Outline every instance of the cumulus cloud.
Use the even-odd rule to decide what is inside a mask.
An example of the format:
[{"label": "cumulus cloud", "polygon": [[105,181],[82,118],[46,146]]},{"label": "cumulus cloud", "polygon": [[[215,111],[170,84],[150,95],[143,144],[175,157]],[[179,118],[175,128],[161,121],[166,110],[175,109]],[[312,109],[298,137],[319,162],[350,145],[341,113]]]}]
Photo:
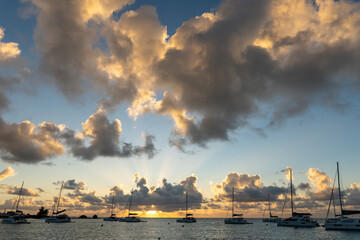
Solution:
[{"label": "cumulus cloud", "polygon": [[215,199],[224,200],[230,201],[232,197],[232,190],[234,187],[235,202],[259,202],[268,201],[268,194],[271,200],[277,200],[281,195],[285,195],[288,191],[286,187],[270,186],[264,186],[261,182],[260,175],[251,175],[240,173],[230,172],[223,181],[223,182],[214,186],[215,195]]},{"label": "cumulus cloud", "polygon": [[[120,120],[116,119],[111,123],[107,117],[106,112],[100,108],[97,112],[92,115],[83,125],[83,129],[80,135],[77,136],[74,131],[69,130],[62,135],[68,145],[71,146],[71,151],[74,156],[84,160],[92,160],[98,156],[126,157],[137,156],[144,154],[151,158],[153,157],[156,152],[155,144],[153,144],[154,136],[145,134],[143,136],[145,140],[145,144],[142,146],[134,146],[130,143],[124,142],[120,142],[120,136],[122,132],[121,124]],[[86,138],[90,139],[90,145],[86,146],[84,142]]]},{"label": "cumulus cloud", "polygon": [[[360,75],[357,66],[360,60],[358,25],[359,17],[359,3],[344,1],[304,1],[245,1],[230,0],[222,2],[215,14],[207,13],[185,22],[169,40],[166,46],[166,51],[160,50],[161,56],[154,64],[152,71],[156,81],[151,87],[167,90],[160,101],[156,95],[146,94],[135,101],[129,112],[131,116],[151,111],[164,115],[170,115],[176,125],[169,143],[181,149],[184,144],[193,143],[203,146],[210,140],[229,140],[229,134],[239,127],[247,127],[251,129],[260,129],[252,125],[251,120],[264,113],[269,121],[267,126],[276,126],[288,118],[304,112],[313,104],[342,107],[339,96],[341,90],[352,84],[349,78],[355,78],[357,83]],[[129,41],[129,45],[118,43],[131,53],[122,50],[122,56],[129,56],[135,48]],[[157,40],[164,34],[159,32]]]},{"label": "cumulus cloud", "polygon": [[18,43],[13,42],[3,43],[2,40],[4,36],[4,30],[1,26],[0,29],[0,62],[3,61],[10,59],[13,59],[20,55],[21,51],[18,46]]},{"label": "cumulus cloud", "polygon": [[38,8],[37,25],[34,36],[36,42],[38,54],[40,57],[40,71],[55,83],[61,92],[67,96],[73,97],[85,91],[89,84],[85,82],[97,76],[96,69],[96,59],[98,55],[98,51],[93,46],[97,41],[97,29],[96,25],[109,17],[116,10],[120,10],[126,5],[134,2],[134,0],[109,1],[89,0],[73,1],[69,0],[63,1],[55,1],[33,0],[32,3]]},{"label": "cumulus cloud", "polygon": [[[2,42],[4,35],[4,30],[0,25],[0,114],[4,110],[8,109],[10,103],[7,97],[7,95],[11,89],[12,91],[15,85],[20,83],[19,77],[23,75],[22,71],[19,67],[17,62],[16,62],[21,52],[18,46],[18,43],[11,42],[7,43]],[[15,74],[11,73],[13,69],[16,69]]]},{"label": "cumulus cloud", "polygon": [[36,126],[28,121],[24,121],[18,124],[14,123],[6,123],[0,116],[0,157],[5,161],[13,163],[15,162],[22,163],[28,163],[33,164],[64,153],[65,149],[57,137],[61,130],[60,127],[55,124],[45,122]]},{"label": "cumulus cloud", "polygon": [[[348,1],[295,1],[287,0],[275,1],[227,0],[222,2],[215,12],[203,14],[187,21],[168,39],[166,27],[160,23],[155,7],[143,6],[135,11],[119,11],[125,7],[135,0],[110,1],[86,0],[76,1],[55,1],[31,0],[38,9],[35,39],[40,60],[40,71],[55,83],[63,94],[70,97],[77,96],[89,89],[97,90],[103,109],[112,110],[124,103],[129,103],[128,115],[134,119],[149,112],[172,117],[175,126],[168,143],[184,151],[187,144],[195,144],[205,147],[210,140],[228,141],[237,128],[249,128],[264,136],[264,128],[277,126],[289,118],[302,113],[315,104],[343,109],[346,104],[340,99],[340,92],[346,88],[359,89],[360,36],[359,17],[360,3]],[[114,145],[104,146],[95,145],[88,149],[74,149],[81,158],[91,160],[96,153],[105,155],[119,152]],[[269,122],[261,126],[255,126],[252,120],[261,115]],[[121,152],[126,155],[127,147]]]},{"label": "cumulus cloud", "polygon": [[15,176],[17,173],[15,171],[12,167],[9,166],[7,167],[2,171],[0,173],[0,181],[5,179],[9,177]]},{"label": "cumulus cloud", "polygon": [[[0,189],[5,189],[7,194],[15,195],[19,195],[20,193],[21,187],[17,186],[13,186],[3,185],[4,184],[0,185]],[[22,192],[22,196],[35,197],[39,196],[39,191],[35,191],[31,189],[23,187]]]},{"label": "cumulus cloud", "polygon": [[[76,157],[83,160],[92,160],[99,156],[114,157],[128,157],[144,155],[152,158],[157,151],[153,142],[156,137],[144,133],[143,136],[145,142],[143,146],[134,146],[130,143],[120,141],[120,136],[122,133],[121,122],[116,118],[111,124],[104,110],[100,109],[87,119],[83,125],[83,129],[79,134],[63,125],[59,125],[49,122],[44,122],[36,126],[32,123],[28,121],[24,121],[18,124],[14,123],[7,123],[0,116],[0,157],[5,161],[13,163],[22,163],[35,164],[49,159],[53,157],[63,155],[67,150]],[[85,143],[87,139],[91,140],[89,146]]]},{"label": "cumulus cloud", "polygon": [[[175,184],[168,183],[167,179],[163,179],[160,186],[154,186],[148,187],[146,178],[135,175],[136,187],[132,192],[133,198],[133,204],[134,210],[139,210],[152,208],[158,211],[167,212],[171,212],[185,210],[185,192],[188,191],[188,205],[189,209],[200,209],[204,200],[203,196],[200,192],[196,184],[198,178],[194,175],[188,177],[179,183]],[[130,200],[130,194],[125,194],[121,188],[116,186],[111,189],[111,193],[105,199],[110,204],[113,196],[115,202],[122,205]]]}]

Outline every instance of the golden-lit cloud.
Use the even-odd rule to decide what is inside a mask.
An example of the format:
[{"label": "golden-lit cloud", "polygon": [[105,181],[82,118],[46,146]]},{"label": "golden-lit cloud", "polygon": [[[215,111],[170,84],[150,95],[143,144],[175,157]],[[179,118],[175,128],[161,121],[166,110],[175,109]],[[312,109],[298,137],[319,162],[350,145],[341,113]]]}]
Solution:
[{"label": "golden-lit cloud", "polygon": [[5,43],[1,41],[3,39],[4,35],[4,29],[0,27],[0,61],[2,61],[15,58],[19,55],[20,55],[21,51],[18,46],[18,43],[12,42]]},{"label": "golden-lit cloud", "polygon": [[7,166],[4,170],[0,172],[0,181],[1,181],[9,177],[15,176],[17,174],[13,168],[9,166]]}]

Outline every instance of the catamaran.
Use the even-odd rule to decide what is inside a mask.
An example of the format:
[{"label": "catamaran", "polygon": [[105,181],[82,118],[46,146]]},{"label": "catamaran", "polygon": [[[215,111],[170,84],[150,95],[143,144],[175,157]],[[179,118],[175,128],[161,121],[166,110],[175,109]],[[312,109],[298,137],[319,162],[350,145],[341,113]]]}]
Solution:
[{"label": "catamaran", "polygon": [[[65,214],[60,214],[66,211],[65,209],[60,211],[59,210],[61,198],[62,189],[63,189],[64,182],[63,180],[60,190],[59,195],[57,201],[54,206],[52,211],[52,215],[51,216],[46,218],[45,221],[47,223],[67,223],[71,222],[71,221],[70,217]],[[55,209],[55,205],[56,207],[56,212]]]},{"label": "catamaran", "polygon": [[[360,214],[360,211],[356,210],[344,210],[343,207],[341,188],[340,179],[339,168],[339,164],[337,161],[337,171],[335,177],[334,184],[332,190],[330,199],[328,209],[324,226],[326,230],[360,230],[360,219],[358,218],[348,218],[345,216],[349,215]],[[337,177],[338,189],[339,204],[340,210],[340,214],[336,214],[335,210],[335,201],[334,196],[335,198],[334,190],[336,177]],[[334,218],[328,218],[330,210],[332,204],[333,204],[334,214]]]},{"label": "catamaran", "polygon": [[[268,206],[269,218],[267,218],[263,217],[262,221],[265,222],[271,222],[275,223],[279,220],[278,216],[272,215],[271,210],[270,196],[268,193]],[[264,212],[265,214],[265,211]]]},{"label": "catamaran", "polygon": [[193,214],[188,213],[188,193],[186,190],[186,213],[184,218],[177,219],[177,222],[182,223],[193,223],[197,222],[195,218],[194,219]]},{"label": "catamaran", "polygon": [[128,212],[128,216],[123,218],[118,219],[118,221],[123,222],[127,222],[131,223],[136,222],[142,222],[140,218],[136,215],[139,215],[136,213],[132,213],[131,210],[131,205],[132,201],[133,191],[131,193],[129,204]]},{"label": "catamaran", "polygon": [[234,188],[233,186],[232,193],[232,217],[224,220],[225,224],[253,224],[248,222],[247,221],[247,220],[243,218],[243,214],[238,214],[234,213]]},{"label": "catamaran", "polygon": [[311,213],[300,213],[294,212],[293,193],[292,174],[292,169],[290,169],[290,180],[291,204],[291,208],[292,216],[289,218],[284,219],[280,219],[277,223],[277,226],[292,227],[308,227],[306,228],[314,227],[318,227],[320,226],[317,221],[311,218]]},{"label": "catamaran", "polygon": [[[16,202],[15,201],[16,207],[16,208],[15,212],[11,211],[7,217],[3,219],[1,223],[4,224],[31,224],[23,217],[25,217],[22,211],[19,210],[19,206],[20,200],[22,193],[24,182],[22,182],[22,184],[18,198]],[[14,207],[13,208],[14,210]]]},{"label": "catamaran", "polygon": [[116,221],[120,220],[115,216],[117,215],[113,213],[114,199],[114,195],[112,199],[111,213],[110,217],[107,217],[102,220],[107,221]]}]

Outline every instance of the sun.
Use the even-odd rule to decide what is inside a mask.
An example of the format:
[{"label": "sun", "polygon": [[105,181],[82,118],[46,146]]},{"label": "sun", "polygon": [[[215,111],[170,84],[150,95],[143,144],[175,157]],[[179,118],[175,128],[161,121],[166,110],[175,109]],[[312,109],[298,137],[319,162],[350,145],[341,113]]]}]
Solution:
[{"label": "sun", "polygon": [[154,217],[158,216],[158,212],[154,210],[150,210],[152,211],[148,211],[147,210],[146,215],[150,217]]}]

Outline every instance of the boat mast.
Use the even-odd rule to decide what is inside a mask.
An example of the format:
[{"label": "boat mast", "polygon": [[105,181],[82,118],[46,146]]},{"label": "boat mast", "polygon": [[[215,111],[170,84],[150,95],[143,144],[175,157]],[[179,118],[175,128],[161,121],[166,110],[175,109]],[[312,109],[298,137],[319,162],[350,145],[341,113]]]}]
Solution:
[{"label": "boat mast", "polygon": [[234,188],[233,186],[232,193],[232,219],[234,216]]},{"label": "boat mast", "polygon": [[22,193],[24,182],[23,180],[22,184],[18,198],[17,204],[16,207],[16,213],[18,210],[19,204]]},{"label": "boat mast", "polygon": [[56,212],[55,215],[59,214],[58,213],[60,203],[62,190],[63,188],[64,182],[63,180],[59,194],[58,200],[56,208]]},{"label": "boat mast", "polygon": [[292,217],[294,212],[293,209],[293,191],[292,176],[292,169],[290,169],[290,181],[291,195],[291,205]]},{"label": "boat mast", "polygon": [[341,214],[340,212],[342,218],[343,216],[342,202],[341,193],[340,181],[339,168],[339,162],[337,162],[337,168],[338,182],[339,196],[340,208]]},{"label": "boat mast", "polygon": [[188,191],[186,191],[186,218],[188,215],[187,216],[188,205]]},{"label": "boat mast", "polygon": [[268,206],[270,219],[272,215],[271,216],[270,203],[270,197],[268,192]]},{"label": "boat mast", "polygon": [[131,207],[132,197],[133,191],[131,191],[131,193],[129,205],[129,211],[128,216],[130,216]]},{"label": "boat mast", "polygon": [[114,201],[114,197],[113,195],[112,201],[111,214],[112,216],[113,214],[113,209]]}]

